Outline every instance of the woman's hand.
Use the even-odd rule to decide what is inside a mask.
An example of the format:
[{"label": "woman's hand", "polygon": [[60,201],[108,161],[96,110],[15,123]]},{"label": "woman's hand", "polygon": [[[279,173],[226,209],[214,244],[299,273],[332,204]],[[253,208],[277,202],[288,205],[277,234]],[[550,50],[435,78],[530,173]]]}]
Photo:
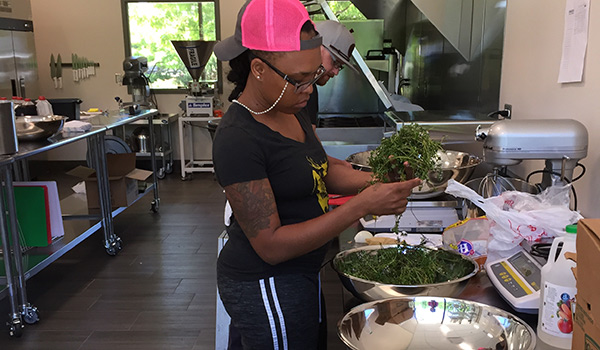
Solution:
[{"label": "woman's hand", "polygon": [[377,215],[388,215],[393,214],[398,215],[403,213],[406,209],[408,198],[411,194],[413,188],[421,185],[422,181],[419,179],[412,179],[407,181],[388,183],[376,183],[363,190],[360,194],[355,197],[362,202],[368,214]]}]

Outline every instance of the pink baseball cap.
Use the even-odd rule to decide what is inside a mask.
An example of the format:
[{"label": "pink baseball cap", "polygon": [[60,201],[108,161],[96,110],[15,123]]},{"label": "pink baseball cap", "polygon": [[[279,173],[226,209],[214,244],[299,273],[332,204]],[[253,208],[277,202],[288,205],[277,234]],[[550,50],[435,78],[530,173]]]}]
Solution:
[{"label": "pink baseball cap", "polygon": [[323,39],[318,35],[308,40],[301,40],[300,36],[302,27],[307,21],[311,21],[305,7],[297,0],[248,0],[239,11],[234,35],[217,43],[214,48],[214,53],[220,61],[229,61],[240,55],[247,49],[276,52],[297,51],[319,47]]}]

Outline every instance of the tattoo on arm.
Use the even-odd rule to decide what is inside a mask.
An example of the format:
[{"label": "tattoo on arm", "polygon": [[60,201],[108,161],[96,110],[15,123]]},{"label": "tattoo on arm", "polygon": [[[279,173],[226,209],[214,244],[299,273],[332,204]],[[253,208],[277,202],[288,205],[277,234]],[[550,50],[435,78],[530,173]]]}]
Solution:
[{"label": "tattoo on arm", "polygon": [[276,206],[273,192],[267,179],[252,181],[230,185],[225,188],[227,198],[234,209],[235,216],[248,238],[253,238],[257,236],[261,230],[267,229],[271,224],[270,216],[276,212]]}]

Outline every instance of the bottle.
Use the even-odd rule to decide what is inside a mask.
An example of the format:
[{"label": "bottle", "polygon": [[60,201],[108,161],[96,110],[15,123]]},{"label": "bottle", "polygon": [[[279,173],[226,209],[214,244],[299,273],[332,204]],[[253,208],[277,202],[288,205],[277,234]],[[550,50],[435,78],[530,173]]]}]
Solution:
[{"label": "bottle", "polygon": [[32,100],[28,98],[24,98],[26,99],[23,99],[21,104],[15,107],[15,116],[26,116],[37,115],[37,110],[35,105]]},{"label": "bottle", "polygon": [[42,116],[47,116],[54,115],[51,103],[43,96],[39,96],[38,100],[36,102],[37,115]]},{"label": "bottle", "polygon": [[23,98],[21,97],[16,96],[12,96],[13,108],[15,109],[23,103]]},{"label": "bottle", "polygon": [[[571,349],[573,326],[573,317],[575,305],[576,285],[576,280],[572,270],[576,266],[575,262],[564,257],[566,252],[576,253],[576,241],[577,225],[567,225],[565,237],[555,237],[550,250],[547,263],[542,267],[541,274],[540,302],[537,331],[538,338],[544,343],[562,349]],[[556,252],[560,242],[564,243],[557,258]]]}]

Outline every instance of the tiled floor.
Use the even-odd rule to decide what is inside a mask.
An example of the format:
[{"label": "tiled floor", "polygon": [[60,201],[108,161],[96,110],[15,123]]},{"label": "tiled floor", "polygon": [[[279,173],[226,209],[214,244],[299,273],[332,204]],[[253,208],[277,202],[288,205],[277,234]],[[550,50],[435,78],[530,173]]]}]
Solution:
[{"label": "tiled floor", "polygon": [[[29,301],[39,309],[41,321],[34,325],[27,325],[21,338],[10,338],[7,330],[0,333],[0,349],[73,350],[107,349],[150,350],[176,349],[197,350],[214,349],[216,288],[215,281],[215,265],[217,249],[217,238],[223,229],[223,206],[226,199],[212,174],[196,173],[191,181],[181,181],[178,174],[173,174],[160,181],[160,210],[157,215],[150,212],[151,195],[144,198],[115,218],[115,231],[123,240],[123,249],[116,257],[108,256],[102,246],[100,232],[95,234],[27,282]],[[322,278],[328,306],[329,350],[346,349],[337,337],[335,325],[343,312],[343,288],[331,268],[326,266]],[[8,299],[0,300],[0,316],[8,315]],[[43,170],[38,179],[52,177]],[[61,185],[66,185],[73,179],[63,179]]]}]

